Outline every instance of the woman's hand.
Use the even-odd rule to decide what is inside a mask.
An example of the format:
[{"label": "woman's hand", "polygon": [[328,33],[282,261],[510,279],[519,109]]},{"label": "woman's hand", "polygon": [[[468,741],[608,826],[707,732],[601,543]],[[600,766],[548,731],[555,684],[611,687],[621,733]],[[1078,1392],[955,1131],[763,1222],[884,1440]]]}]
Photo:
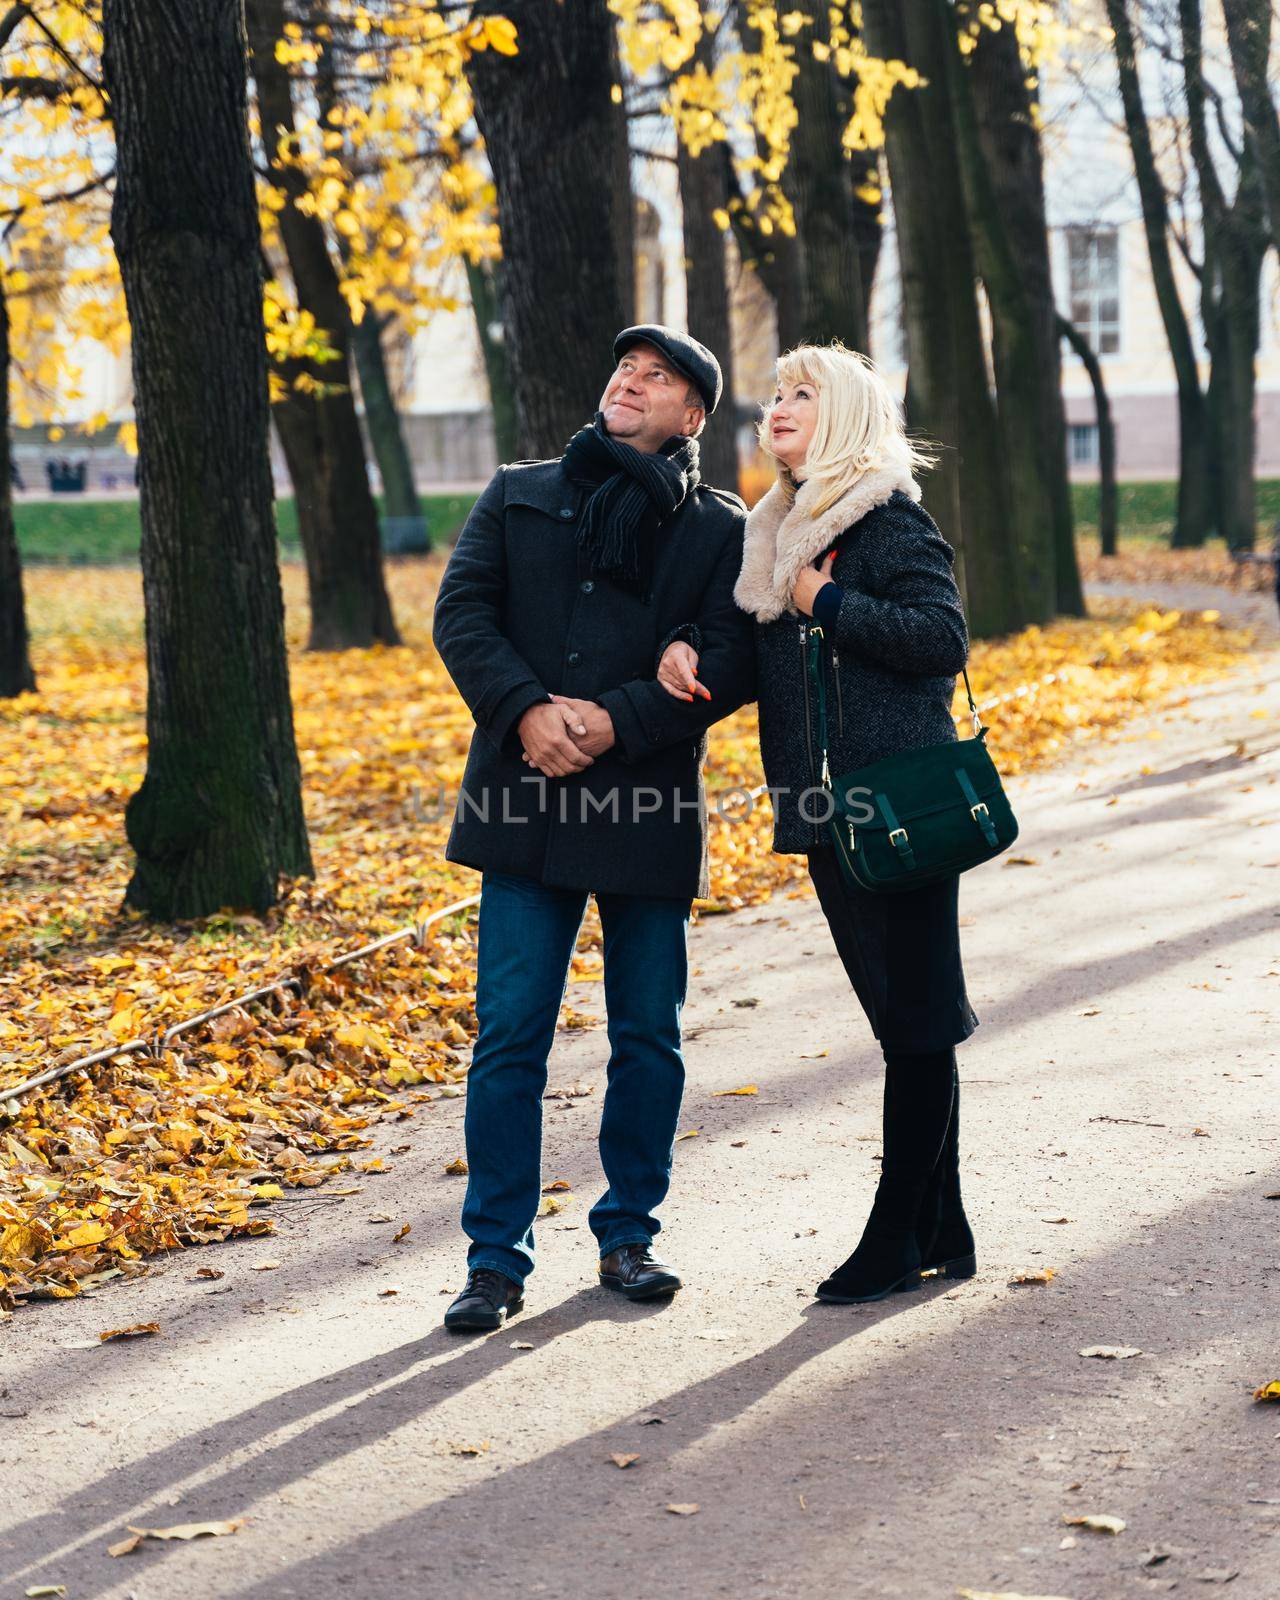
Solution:
[{"label": "woman's hand", "polygon": [[832,551],[824,559],[819,567],[807,567],[802,570],[797,578],[794,588],[792,598],[797,609],[807,616],[813,616],[813,601],[820,589],[833,580],[831,574],[836,552]]},{"label": "woman's hand", "polygon": [[657,680],[668,693],[681,700],[691,701],[696,697],[712,699],[709,689],[697,681],[696,675],[699,659],[698,653],[684,641],[675,641],[665,650],[658,667]]}]

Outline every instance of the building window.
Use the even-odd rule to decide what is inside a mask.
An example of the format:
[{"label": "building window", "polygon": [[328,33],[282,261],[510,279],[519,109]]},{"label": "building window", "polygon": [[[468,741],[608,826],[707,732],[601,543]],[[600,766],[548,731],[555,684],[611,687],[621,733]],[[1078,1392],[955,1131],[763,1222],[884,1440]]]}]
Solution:
[{"label": "building window", "polygon": [[1074,227],[1066,230],[1068,259],[1071,320],[1097,354],[1116,353],[1120,347],[1120,306],[1119,243],[1117,230]]},{"label": "building window", "polygon": [[1096,465],[1099,459],[1099,437],[1097,424],[1072,424],[1069,428],[1069,458],[1072,465]]}]

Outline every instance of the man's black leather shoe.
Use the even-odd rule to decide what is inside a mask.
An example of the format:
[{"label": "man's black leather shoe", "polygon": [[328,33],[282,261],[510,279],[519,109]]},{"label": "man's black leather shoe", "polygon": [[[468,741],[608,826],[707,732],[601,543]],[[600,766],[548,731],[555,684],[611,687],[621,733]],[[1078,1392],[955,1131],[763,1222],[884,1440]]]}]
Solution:
[{"label": "man's black leather shoe", "polygon": [[629,1299],[639,1301],[673,1294],[682,1287],[682,1279],[668,1264],[658,1259],[647,1244],[632,1243],[625,1245],[601,1258],[599,1271],[601,1284],[623,1294]]},{"label": "man's black leather shoe", "polygon": [[465,1288],[450,1305],[444,1316],[444,1328],[453,1331],[492,1331],[500,1327],[508,1315],[522,1310],[524,1305],[522,1287],[498,1272],[490,1269],[479,1268],[470,1270]]}]

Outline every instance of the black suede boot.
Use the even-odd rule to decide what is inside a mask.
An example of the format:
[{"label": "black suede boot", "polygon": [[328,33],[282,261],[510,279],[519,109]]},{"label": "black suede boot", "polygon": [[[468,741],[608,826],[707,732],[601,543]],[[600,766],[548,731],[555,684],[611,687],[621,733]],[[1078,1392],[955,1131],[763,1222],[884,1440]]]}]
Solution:
[{"label": "black suede boot", "polygon": [[819,1300],[844,1304],[881,1300],[894,1292],[918,1286],[921,1280],[921,1253],[916,1231],[922,1207],[945,1137],[953,1095],[954,1052],[948,1051],[922,1054],[885,1051],[884,1132],[882,1170],[870,1216],[856,1250],[816,1290]]},{"label": "black suede boot", "polygon": [[959,1114],[960,1092],[958,1071],[954,1071],[951,1110],[944,1144],[924,1198],[916,1231],[923,1271],[936,1271],[939,1275],[957,1278],[972,1277],[976,1272],[976,1250],[974,1237],[964,1210],[960,1189],[959,1166]]}]

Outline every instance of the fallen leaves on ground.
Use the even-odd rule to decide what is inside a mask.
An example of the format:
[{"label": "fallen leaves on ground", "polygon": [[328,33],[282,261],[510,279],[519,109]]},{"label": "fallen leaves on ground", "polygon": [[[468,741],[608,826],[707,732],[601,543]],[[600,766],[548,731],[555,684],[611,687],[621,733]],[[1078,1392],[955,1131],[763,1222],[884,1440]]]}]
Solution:
[{"label": "fallen leaves on ground", "polygon": [[1067,1600],[1067,1597],[1023,1594],[1019,1592],[977,1590],[961,1586],[956,1592],[960,1600]]},{"label": "fallen leaves on ground", "polygon": [[961,1586],[956,1592],[960,1600],[1067,1600],[1062,1596],[1029,1595],[1010,1591],[995,1591],[977,1590]]},{"label": "fallen leaves on ground", "polygon": [[1011,1286],[1049,1283],[1056,1275],[1056,1269],[1048,1268],[1038,1268],[1020,1271],[1012,1275],[1008,1281]]},{"label": "fallen leaves on ground", "polygon": [[1280,1402],[1280,1380],[1274,1380],[1260,1386],[1254,1393],[1253,1399],[1258,1402]]},{"label": "fallen leaves on ground", "polygon": [[1073,1515],[1064,1513],[1062,1519],[1064,1525],[1083,1527],[1093,1531],[1116,1535],[1124,1531],[1127,1525],[1123,1519],[1109,1514],[1095,1514]]},{"label": "fallen leaves on ground", "polygon": [[140,1528],[129,1525],[130,1537],[108,1547],[107,1554],[116,1557],[131,1553],[147,1540],[178,1540],[185,1541],[205,1537],[221,1537],[234,1534],[243,1524],[243,1519],[182,1524],[164,1528]]},{"label": "fallen leaves on ground", "polygon": [[1129,545],[1116,556],[1102,557],[1097,538],[1080,538],[1080,571],[1084,581],[1110,581],[1137,584],[1147,581],[1208,584],[1239,592],[1268,592],[1274,584],[1273,570],[1265,563],[1237,563],[1221,543],[1197,548],[1173,550],[1157,542]]},{"label": "fallen leaves on ground", "polygon": [[1136,1347],[1098,1345],[1082,1348],[1078,1353],[1081,1357],[1114,1360],[1122,1360],[1132,1358],[1142,1354],[1141,1349]]},{"label": "fallen leaves on ground", "polygon": [[747,1085],[724,1091],[713,1092],[713,1097],[756,1096],[759,1092],[757,1085]]},{"label": "fallen leaves on ground", "polygon": [[625,1469],[630,1467],[640,1459],[638,1453],[624,1453],[616,1452],[610,1454],[609,1459],[618,1469]]},{"label": "fallen leaves on ground", "polygon": [[104,1331],[98,1334],[98,1342],[107,1342],[112,1340],[157,1335],[161,1332],[158,1323],[150,1322]]},{"label": "fallen leaves on ground", "polygon": [[[0,884],[0,1310],[34,1296],[69,1298],[117,1273],[136,1275],[154,1254],[236,1236],[270,1234],[279,1198],[349,1172],[383,1120],[413,1117],[432,1097],[461,1093],[462,1049],[474,1035],[474,921],[462,916],[432,926],[421,949],[403,943],[333,974],[322,970],[338,955],[475,892],[475,875],[444,862],[443,847],[473,725],[430,644],[430,617],[442,559],[396,562],[388,576],[407,647],[308,654],[303,571],[294,563],[283,568],[297,737],[316,878],[286,884],[280,903],[262,918],[229,910],[197,920],[156,926],[121,905],[133,862],[124,840],[124,805],[144,777],[146,680],[139,573],[128,569],[36,569],[26,575],[38,692],[0,701]],[[1175,691],[1227,672],[1250,646],[1250,635],[1196,615],[1109,602],[1093,616],[974,645],[969,673],[979,702],[1039,683],[984,714],[1002,773],[1030,771]],[[698,915],[735,910],[808,885],[803,858],[771,855],[771,807],[745,798],[763,780],[752,708],[715,727],[708,757],[711,893]],[[124,1055],[6,1105],[4,1091],[47,1067],[110,1045],[145,1038],[255,987],[294,975],[302,992],[236,1008],[178,1038],[160,1055]],[[600,929],[593,909],[573,960],[575,979],[601,976]]]},{"label": "fallen leaves on ground", "polygon": [[560,1023],[561,1028],[566,1031],[585,1031],[599,1026],[602,1020],[599,1016],[582,1012],[566,1007]]},{"label": "fallen leaves on ground", "polygon": [[669,1503],[665,1508],[667,1512],[680,1516],[690,1516],[696,1514],[700,1508],[697,1503]]}]

